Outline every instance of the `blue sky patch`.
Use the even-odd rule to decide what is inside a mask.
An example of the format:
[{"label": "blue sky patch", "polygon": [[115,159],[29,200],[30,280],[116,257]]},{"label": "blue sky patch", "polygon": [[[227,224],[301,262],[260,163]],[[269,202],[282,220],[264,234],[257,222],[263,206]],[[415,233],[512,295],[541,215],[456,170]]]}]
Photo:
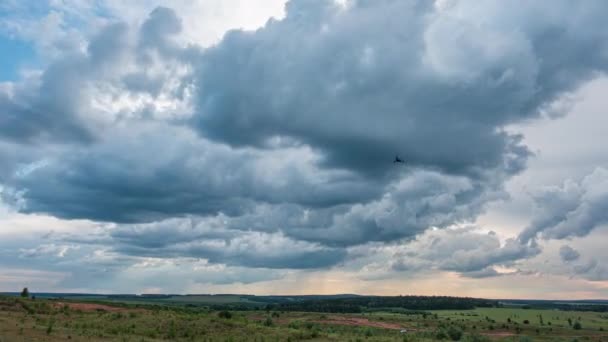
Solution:
[{"label": "blue sky patch", "polygon": [[0,81],[13,81],[19,78],[19,73],[22,68],[35,63],[36,53],[33,47],[30,43],[0,35]]}]

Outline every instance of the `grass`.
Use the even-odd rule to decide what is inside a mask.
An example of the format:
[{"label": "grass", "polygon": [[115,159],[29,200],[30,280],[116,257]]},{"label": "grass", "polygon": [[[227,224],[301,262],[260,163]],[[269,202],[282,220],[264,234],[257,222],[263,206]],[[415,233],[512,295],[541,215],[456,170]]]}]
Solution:
[{"label": "grass", "polygon": [[433,311],[433,313],[437,313],[440,318],[450,318],[456,320],[464,320],[470,322],[484,322],[488,318],[499,323],[509,323],[509,319],[512,323],[519,323],[524,324],[524,321],[528,321],[530,325],[545,327],[570,327],[569,319],[572,324],[577,321],[580,321],[583,327],[590,329],[597,330],[602,326],[605,330],[608,323],[608,313],[584,312],[568,311],[528,309],[508,308],[479,308],[471,311]]},{"label": "grass", "polygon": [[[193,308],[126,305],[93,309],[76,309],[72,301],[68,306],[59,301],[42,299],[33,300],[8,297],[0,297],[0,341],[144,341],[268,341],[433,341],[437,340],[488,341],[492,340],[515,341],[552,341],[608,341],[608,314],[585,312],[567,312],[551,310],[531,310],[512,308],[484,308],[460,311],[432,311],[425,315],[384,312],[375,312],[360,314],[326,314],[299,312],[233,311],[228,314],[199,307]],[[342,325],[338,322],[368,322],[371,326]],[[576,330],[568,324],[568,317],[573,323],[579,321],[583,329]],[[390,325],[407,329],[409,333],[403,334],[397,329],[382,328]],[[541,325],[540,316],[544,319]]]}]

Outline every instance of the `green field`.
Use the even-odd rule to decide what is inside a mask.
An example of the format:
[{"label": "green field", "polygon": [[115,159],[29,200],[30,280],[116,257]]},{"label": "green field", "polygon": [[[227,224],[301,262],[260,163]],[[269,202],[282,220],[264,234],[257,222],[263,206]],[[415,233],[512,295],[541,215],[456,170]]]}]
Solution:
[{"label": "green field", "polygon": [[571,311],[548,310],[528,309],[506,308],[480,308],[470,311],[431,311],[437,313],[440,318],[449,318],[453,320],[464,320],[468,322],[485,322],[487,317],[499,323],[510,323],[522,323],[527,320],[532,325],[544,327],[570,327],[569,318],[572,323],[579,321],[584,328],[596,329],[605,328],[608,323],[608,313],[583,312]]},{"label": "green field", "polygon": [[[69,301],[57,299],[25,299],[13,297],[0,297],[0,342],[27,341],[251,341],[434,341],[438,340],[491,341],[608,341],[608,314],[604,313],[508,308],[480,308],[472,310],[460,310],[392,313],[379,311],[356,314],[285,312],[260,310],[242,311],[219,311],[201,307],[143,305],[90,302]],[[210,302],[210,297],[220,302],[234,301],[236,296],[182,296],[182,301],[189,297],[194,301]],[[581,329],[573,328],[577,321]]]}]

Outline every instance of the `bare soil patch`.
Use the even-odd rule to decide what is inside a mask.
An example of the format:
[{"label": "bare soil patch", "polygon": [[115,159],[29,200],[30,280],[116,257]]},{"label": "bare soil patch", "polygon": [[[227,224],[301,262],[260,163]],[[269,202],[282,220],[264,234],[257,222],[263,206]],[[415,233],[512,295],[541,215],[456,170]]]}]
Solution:
[{"label": "bare soil patch", "polygon": [[490,337],[501,337],[499,338],[505,337],[516,336],[516,334],[512,332],[506,331],[498,331],[494,332],[485,332],[480,334],[483,335]]},{"label": "bare soil patch", "polygon": [[316,321],[317,323],[331,324],[353,326],[365,326],[369,327],[389,329],[396,330],[407,329],[408,331],[412,331],[412,329],[407,328],[395,323],[372,321],[366,318],[358,317],[330,316],[328,319]]}]

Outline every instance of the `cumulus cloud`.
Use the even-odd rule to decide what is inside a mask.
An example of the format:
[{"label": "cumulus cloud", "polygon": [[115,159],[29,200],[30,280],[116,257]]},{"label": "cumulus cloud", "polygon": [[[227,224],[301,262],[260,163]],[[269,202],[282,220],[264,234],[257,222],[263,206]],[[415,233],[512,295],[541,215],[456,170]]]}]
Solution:
[{"label": "cumulus cloud", "polygon": [[319,241],[329,244],[342,245],[352,245],[361,244],[371,241],[391,241],[413,237],[431,227],[443,228],[452,224],[471,221],[477,216],[486,202],[500,196],[502,192],[486,189],[487,184],[473,181],[466,177],[448,176],[437,172],[418,170],[403,176],[401,180],[389,186],[381,198],[365,203],[354,205],[340,215],[334,215],[330,223],[320,227],[301,226],[290,229],[289,234],[300,239]]},{"label": "cumulus cloud", "polygon": [[[163,107],[158,108],[157,99],[164,100],[164,106],[171,105],[173,110],[188,110],[184,108],[178,108],[185,95],[185,84],[179,80],[187,74],[187,59],[196,54],[197,48],[183,48],[171,43],[171,38],[180,31],[179,21],[171,9],[159,8],[151,13],[138,32],[123,22],[108,23],[90,37],[83,48],[67,51],[51,60],[43,71],[31,73],[25,78],[0,88],[0,138],[25,143],[71,142],[83,144],[100,139],[100,135],[121,119],[136,116],[143,112],[163,112]],[[157,81],[141,83],[142,78]],[[142,58],[148,62],[142,65]],[[153,58],[159,54],[162,58]]]},{"label": "cumulus cloud", "polygon": [[[479,6],[462,0],[442,8],[424,1],[351,1],[346,9],[332,1],[296,1],[288,3],[285,19],[271,22],[256,32],[230,31],[221,43],[205,52],[199,75],[198,110],[194,118],[195,125],[206,136],[238,146],[264,146],[268,139],[277,136],[293,137],[322,150],[327,165],[350,168],[364,173],[385,174],[384,162],[388,154],[399,153],[411,165],[436,168],[449,173],[474,172],[479,169],[498,168],[513,172],[521,169],[529,153],[516,136],[505,133],[502,129],[507,124],[538,116],[541,108],[562,93],[573,89],[607,66],[605,54],[605,34],[598,31],[589,32],[578,24],[583,21],[602,23],[597,11],[603,4],[594,2],[573,11],[566,1],[551,4],[551,20],[535,20],[548,9],[538,4],[519,5],[489,2]],[[556,53],[556,49],[568,46],[568,53]]]},{"label": "cumulus cloud", "polygon": [[534,194],[534,199],[538,208],[538,212],[531,224],[521,234],[522,240],[529,240],[539,234],[546,239],[562,239],[570,237],[579,237],[586,236],[594,229],[608,222],[608,170],[600,167],[579,181],[567,180],[560,186],[554,186],[546,187]]},{"label": "cumulus cloud", "polygon": [[474,277],[488,277],[500,274],[492,267],[496,265],[509,266],[520,260],[530,258],[540,253],[540,247],[534,243],[524,244],[514,239],[508,239],[502,243],[494,232],[482,233],[471,227],[427,231],[395,253],[395,260],[393,264],[393,270],[407,270],[413,265],[425,264],[429,268],[458,272],[465,276]]}]

